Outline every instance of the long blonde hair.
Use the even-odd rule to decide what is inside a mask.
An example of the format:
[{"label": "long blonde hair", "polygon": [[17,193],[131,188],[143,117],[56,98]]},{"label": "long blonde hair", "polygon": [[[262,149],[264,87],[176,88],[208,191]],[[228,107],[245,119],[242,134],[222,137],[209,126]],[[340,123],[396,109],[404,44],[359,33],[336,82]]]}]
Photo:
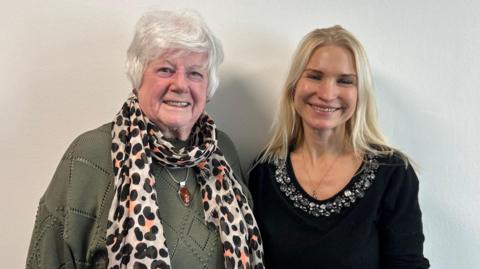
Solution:
[{"label": "long blonde hair", "polygon": [[313,30],[304,37],[298,46],[293,56],[291,66],[285,83],[282,92],[279,109],[273,125],[273,133],[258,159],[258,162],[276,162],[286,159],[290,145],[295,144],[297,145],[303,141],[304,133],[301,119],[294,108],[293,95],[298,82],[313,53],[317,48],[328,45],[334,45],[343,47],[351,51],[355,59],[357,78],[358,99],[356,109],[351,119],[346,122],[346,130],[345,143],[351,147],[356,155],[369,152],[377,154],[393,154],[393,149],[387,143],[378,126],[370,69],[367,57],[364,49],[360,42],[349,32],[340,26],[332,26],[334,27]]}]

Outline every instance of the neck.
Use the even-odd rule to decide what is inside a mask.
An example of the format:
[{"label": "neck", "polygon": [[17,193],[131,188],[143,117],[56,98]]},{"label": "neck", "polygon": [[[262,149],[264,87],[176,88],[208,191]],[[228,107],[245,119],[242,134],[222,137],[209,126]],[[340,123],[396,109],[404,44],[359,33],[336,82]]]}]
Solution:
[{"label": "neck", "polygon": [[326,157],[335,155],[336,156],[341,155],[345,150],[345,128],[330,130],[314,130],[306,128],[304,130],[304,137],[302,143],[296,148],[300,151],[304,152],[304,154],[309,156],[312,161],[320,159],[324,156]]},{"label": "neck", "polygon": [[174,139],[182,141],[187,141],[189,137],[191,132],[191,128],[188,129],[184,128],[161,128],[160,126],[160,129],[165,139]]}]

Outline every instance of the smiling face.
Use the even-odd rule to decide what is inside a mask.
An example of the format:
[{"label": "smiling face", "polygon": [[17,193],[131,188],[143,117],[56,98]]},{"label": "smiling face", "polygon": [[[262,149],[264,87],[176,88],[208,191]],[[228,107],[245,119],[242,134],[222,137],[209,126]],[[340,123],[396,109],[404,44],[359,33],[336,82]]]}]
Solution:
[{"label": "smiling face", "polygon": [[147,118],[157,125],[166,137],[172,137],[183,140],[187,139],[193,126],[203,112],[205,107],[207,98],[208,76],[208,72],[207,65],[208,57],[207,53],[197,53],[193,52],[185,54],[178,51],[170,51],[151,61],[147,66],[144,72],[142,83],[138,92],[138,97],[140,106]]},{"label": "smiling face", "polygon": [[316,131],[339,130],[343,131],[346,123],[354,114],[357,102],[357,80],[354,57],[350,50],[340,46],[330,45],[317,48],[311,57],[296,86],[294,93],[294,106],[297,113],[302,120],[303,127],[307,132],[310,129]]}]

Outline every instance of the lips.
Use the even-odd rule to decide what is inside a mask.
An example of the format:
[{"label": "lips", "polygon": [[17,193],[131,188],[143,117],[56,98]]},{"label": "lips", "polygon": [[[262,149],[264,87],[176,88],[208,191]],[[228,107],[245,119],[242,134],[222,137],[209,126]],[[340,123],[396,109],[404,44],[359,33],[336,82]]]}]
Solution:
[{"label": "lips", "polygon": [[182,108],[187,107],[191,104],[188,102],[178,101],[174,101],[166,100],[168,101],[164,101],[164,103],[170,106],[178,107]]},{"label": "lips", "polygon": [[330,106],[319,105],[309,104],[315,111],[320,112],[334,112],[342,109],[342,107],[338,107]]}]

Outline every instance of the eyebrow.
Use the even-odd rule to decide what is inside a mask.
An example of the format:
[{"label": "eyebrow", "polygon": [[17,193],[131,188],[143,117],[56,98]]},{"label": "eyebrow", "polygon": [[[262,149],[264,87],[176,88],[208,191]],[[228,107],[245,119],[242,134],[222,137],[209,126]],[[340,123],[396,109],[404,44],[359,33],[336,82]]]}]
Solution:
[{"label": "eyebrow", "polygon": [[203,69],[207,69],[208,65],[207,63],[201,65],[197,64],[194,65],[188,67],[190,68],[196,68]]},{"label": "eyebrow", "polygon": [[[311,68],[306,68],[304,71],[304,72],[307,71],[312,72],[321,73],[323,74],[324,72],[323,71]],[[357,78],[357,75],[355,74],[351,74],[345,73],[347,74],[340,74],[340,76],[344,76],[353,77]]]},{"label": "eyebrow", "polygon": [[[195,68],[206,69],[208,67],[208,63],[204,63],[206,64],[195,64],[187,67],[187,69],[197,69]],[[166,59],[163,61],[170,65],[175,66],[176,66],[175,64],[167,59]]]}]

